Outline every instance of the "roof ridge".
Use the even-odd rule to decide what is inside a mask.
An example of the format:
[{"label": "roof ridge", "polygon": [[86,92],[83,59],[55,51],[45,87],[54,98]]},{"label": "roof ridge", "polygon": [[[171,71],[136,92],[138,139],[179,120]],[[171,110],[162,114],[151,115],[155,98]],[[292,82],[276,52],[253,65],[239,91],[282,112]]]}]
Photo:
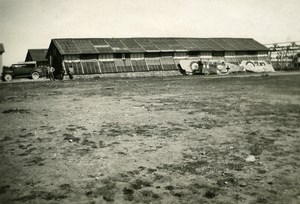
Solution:
[{"label": "roof ridge", "polygon": [[[131,53],[142,52],[179,52],[184,50],[189,51],[261,51],[269,50],[266,47],[252,38],[244,38],[222,37],[207,38],[187,37],[136,37],[116,38],[112,38],[60,38],[52,39],[55,45],[59,49],[61,54],[88,54],[107,53],[109,50],[109,53],[116,53],[127,52]],[[105,42],[111,49],[104,49],[95,47],[97,40],[101,40]],[[133,45],[129,43],[125,43],[126,40],[132,40],[143,49],[138,49]]]},{"label": "roof ridge", "polygon": [[252,39],[254,38],[244,37],[100,37],[92,38],[89,37],[85,38],[54,38],[51,40],[84,40],[101,39]]}]

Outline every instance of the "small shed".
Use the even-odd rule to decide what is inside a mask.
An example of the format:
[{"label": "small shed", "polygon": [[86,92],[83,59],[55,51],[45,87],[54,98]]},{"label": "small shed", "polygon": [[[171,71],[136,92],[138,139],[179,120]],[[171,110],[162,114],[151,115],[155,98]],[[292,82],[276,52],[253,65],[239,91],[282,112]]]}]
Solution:
[{"label": "small shed", "polygon": [[36,61],[38,67],[39,66],[45,66],[49,64],[47,59],[46,56],[48,49],[28,49],[27,56],[26,54],[25,62],[32,61]]}]

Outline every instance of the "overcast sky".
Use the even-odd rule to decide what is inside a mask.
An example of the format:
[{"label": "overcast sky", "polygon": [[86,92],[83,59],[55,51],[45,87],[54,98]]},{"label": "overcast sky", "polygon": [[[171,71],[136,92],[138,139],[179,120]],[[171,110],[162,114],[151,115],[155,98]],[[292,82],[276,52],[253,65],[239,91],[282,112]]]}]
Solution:
[{"label": "overcast sky", "polygon": [[0,0],[0,43],[3,43],[6,51],[3,55],[4,66],[24,60],[28,49],[47,48],[52,38],[113,37],[246,37],[253,38],[263,44],[277,42],[300,41],[300,0]]}]

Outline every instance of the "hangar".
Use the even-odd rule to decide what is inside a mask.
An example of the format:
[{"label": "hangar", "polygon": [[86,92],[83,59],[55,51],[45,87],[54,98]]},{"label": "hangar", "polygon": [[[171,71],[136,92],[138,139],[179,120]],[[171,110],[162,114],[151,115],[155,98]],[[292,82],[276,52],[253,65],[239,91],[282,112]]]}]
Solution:
[{"label": "hangar", "polygon": [[63,68],[66,72],[72,65],[75,75],[103,74],[114,73],[143,72],[166,71],[171,71],[178,70],[178,62],[182,59],[223,60],[231,63],[238,64],[243,60],[264,60],[269,61],[268,52],[268,48],[251,38],[65,38],[63,39],[52,39],[48,49],[47,56],[48,61],[55,69],[56,74],[60,73]]}]

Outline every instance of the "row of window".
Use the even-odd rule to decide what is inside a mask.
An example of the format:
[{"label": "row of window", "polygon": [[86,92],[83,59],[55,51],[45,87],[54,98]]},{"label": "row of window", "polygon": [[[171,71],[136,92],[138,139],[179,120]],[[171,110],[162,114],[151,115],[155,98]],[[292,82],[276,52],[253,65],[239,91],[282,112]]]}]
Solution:
[{"label": "row of window", "polygon": [[75,60],[104,59],[130,59],[128,58],[135,59],[151,58],[162,57],[179,57],[177,58],[186,57],[219,57],[232,56],[253,55],[259,55],[266,54],[268,53],[253,51],[243,51],[227,52],[219,51],[211,52],[207,52],[192,51],[188,52],[164,52],[142,53],[123,53],[101,54],[89,54],[75,55],[65,56],[64,59],[67,60]]}]

